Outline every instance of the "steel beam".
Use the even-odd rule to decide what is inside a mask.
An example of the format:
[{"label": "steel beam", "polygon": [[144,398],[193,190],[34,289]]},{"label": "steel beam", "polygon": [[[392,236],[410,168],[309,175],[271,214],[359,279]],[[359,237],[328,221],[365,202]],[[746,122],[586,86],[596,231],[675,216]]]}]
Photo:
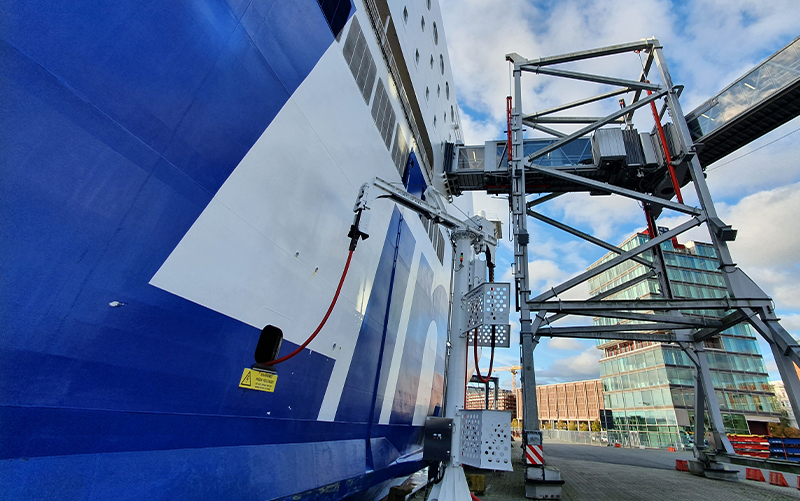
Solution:
[{"label": "steel beam", "polygon": [[582,333],[587,334],[608,332],[623,333],[627,331],[656,331],[680,329],[685,329],[686,325],[668,322],[662,323],[621,323],[599,326],[595,325],[589,326],[582,325],[578,326],[552,327],[546,327],[540,328],[539,333],[550,336],[557,337],[559,332],[570,333]]},{"label": "steel beam", "polygon": [[534,129],[538,130],[555,137],[561,138],[566,137],[567,134],[561,132],[551,128],[546,127],[534,122],[534,123],[523,121],[524,124]]},{"label": "steel beam", "polygon": [[540,74],[585,81],[622,87],[629,91],[633,91],[637,89],[643,90],[658,91],[662,89],[661,85],[655,84],[599,75],[563,70],[559,70],[530,65],[522,65],[520,68],[524,71]]},{"label": "steel beam", "polygon": [[645,341],[671,343],[680,341],[674,334],[668,333],[641,332],[633,331],[621,332],[617,331],[603,332],[595,332],[591,333],[580,330],[574,331],[568,327],[541,327],[537,333],[537,335],[545,337],[562,338],[591,339],[617,340],[640,341]]},{"label": "steel beam", "polygon": [[[552,124],[591,124],[603,120],[604,117],[571,116],[570,116],[545,116],[534,119],[527,119],[522,122],[527,125],[539,123]],[[624,124],[625,122],[623,118],[618,118],[607,123],[618,124]]]},{"label": "steel beam", "polygon": [[538,205],[556,198],[564,194],[565,193],[559,192],[553,192],[526,202],[526,208],[530,208],[534,206]]},{"label": "steel beam", "polygon": [[703,309],[728,310],[735,308],[761,308],[766,307],[770,304],[770,300],[752,299],[735,299],[724,298],[720,299],[682,299],[674,300],[654,299],[632,300],[606,300],[602,301],[572,300],[545,301],[534,299],[528,303],[532,310],[562,312],[570,314],[575,311],[586,310],[689,310]]},{"label": "steel beam", "polygon": [[[652,39],[642,40],[620,44],[559,55],[526,60],[525,59],[523,64],[529,64],[543,66],[575,61],[628,52],[646,50],[652,46]],[[516,59],[523,59],[518,54],[509,54],[505,57],[516,62]]]},{"label": "steel beam", "polygon": [[[644,202],[670,209],[690,215],[699,215],[702,213],[700,209],[676,202],[620,187],[573,174],[557,168],[539,166],[532,163],[529,168],[544,174],[554,177],[574,182],[592,188],[597,191],[606,192],[612,194],[616,194]],[[568,169],[571,167],[564,167]]]},{"label": "steel beam", "polygon": [[629,92],[628,88],[616,90],[590,97],[581,99],[565,104],[557,106],[541,111],[526,115],[522,117],[524,123],[529,120],[533,120],[546,115],[569,109],[587,104]]},{"label": "steel beam", "polygon": [[[598,317],[623,319],[650,322],[664,322],[676,324],[686,327],[707,327],[711,326],[718,327],[722,325],[719,320],[693,318],[684,316],[672,315],[644,314],[613,310],[588,310],[584,311],[570,313],[574,315]],[[722,329],[728,328],[729,326]]]},{"label": "steel beam", "polygon": [[741,310],[735,310],[717,322],[719,325],[708,325],[706,328],[696,331],[693,335],[694,340],[699,342],[714,336],[725,330],[730,328],[747,319],[747,315]]},{"label": "steel beam", "polygon": [[[643,82],[647,81],[647,77],[651,68],[654,59],[652,51],[648,51],[646,59],[638,80],[639,82]],[[636,103],[640,98],[642,93],[642,89],[637,89],[634,94],[631,104]],[[633,112],[629,113],[626,117],[627,120],[633,120]]]},{"label": "steel beam", "polygon": [[659,91],[637,102],[609,115],[602,120],[581,129],[546,147],[536,151],[525,159],[526,162],[530,162],[547,154],[578,138],[583,136],[613,121],[629,112],[645,105],[667,94],[667,91]]},{"label": "steel beam", "polygon": [[[649,272],[629,280],[621,284],[591,298],[590,301],[594,301],[596,302],[611,296],[643,281],[656,276],[656,272],[654,270],[650,270]],[[560,313],[549,316],[543,318],[544,323],[549,324],[569,315],[565,313]],[[579,315],[582,313],[574,312],[573,314]]]},{"label": "steel beam", "polygon": [[[654,247],[668,240],[701,223],[698,218],[694,218],[675,228],[652,239],[648,242],[642,245],[636,247],[613,259],[599,265],[557,286],[533,299],[533,301],[540,301],[554,297],[591,278],[612,268],[617,265]],[[532,306],[532,309],[537,310],[542,309]]]},{"label": "steel beam", "polygon": [[[538,220],[555,227],[594,244],[618,254],[622,254],[624,251],[618,247],[597,238],[558,221],[552,219],[548,217],[529,209],[527,212],[528,215]],[[635,256],[631,259],[649,268],[653,268],[653,264],[645,259]]]}]

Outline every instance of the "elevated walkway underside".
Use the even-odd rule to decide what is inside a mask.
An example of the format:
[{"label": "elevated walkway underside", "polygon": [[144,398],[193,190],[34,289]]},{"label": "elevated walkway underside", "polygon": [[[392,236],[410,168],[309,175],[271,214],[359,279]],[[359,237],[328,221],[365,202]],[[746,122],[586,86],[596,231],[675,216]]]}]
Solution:
[{"label": "elevated walkway underside", "polygon": [[707,166],[800,115],[800,36],[792,42],[700,106],[685,116],[694,142],[704,145],[699,150],[698,155],[702,165]]}]

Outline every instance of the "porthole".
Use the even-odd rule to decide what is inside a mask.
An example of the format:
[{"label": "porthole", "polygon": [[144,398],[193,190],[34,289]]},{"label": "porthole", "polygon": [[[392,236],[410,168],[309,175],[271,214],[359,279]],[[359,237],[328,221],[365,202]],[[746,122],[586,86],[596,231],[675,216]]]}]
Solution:
[{"label": "porthole", "polygon": [[431,0],[427,0],[427,9],[430,10],[431,10]]},{"label": "porthole", "polygon": [[421,18],[421,28],[424,33],[425,27],[425,20],[423,15]]},{"label": "porthole", "polygon": [[437,118],[438,117],[434,116],[433,121],[433,122],[435,128],[437,124]]},{"label": "porthole", "polygon": [[447,123],[447,114],[445,111],[443,114],[443,119],[444,123]]},{"label": "porthole", "polygon": [[450,109],[451,113],[450,112],[451,118],[451,122],[453,122],[455,121],[454,114],[454,107],[451,105]]},{"label": "porthole", "polygon": [[408,18],[408,12],[406,7],[404,7],[403,14],[403,18],[404,24],[407,24]]},{"label": "porthole", "polygon": [[444,75],[445,70],[445,66],[444,62],[443,55],[440,55],[440,70],[442,75]]},{"label": "porthole", "polygon": [[438,32],[436,23],[434,21],[433,26],[433,36],[435,44],[438,45]]},{"label": "porthole", "polygon": [[447,81],[446,84],[445,88],[446,94],[446,99],[449,100],[450,93],[449,90],[449,84]]},{"label": "porthole", "polygon": [[420,55],[418,50],[416,50],[415,57],[415,61],[417,64],[419,63]]},{"label": "porthole", "polygon": [[434,58],[432,54],[430,60],[430,66],[432,70],[434,66]]},{"label": "porthole", "polygon": [[437,85],[437,97],[440,97],[441,91],[441,86],[439,85]]},{"label": "porthole", "polygon": [[426,101],[429,99],[429,93],[430,95],[429,89],[430,88],[426,87],[425,95]]}]

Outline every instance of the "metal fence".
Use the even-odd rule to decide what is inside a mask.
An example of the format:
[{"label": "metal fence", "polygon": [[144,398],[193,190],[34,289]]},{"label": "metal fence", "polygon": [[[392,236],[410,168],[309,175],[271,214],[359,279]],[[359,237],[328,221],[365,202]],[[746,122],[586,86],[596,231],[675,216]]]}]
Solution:
[{"label": "metal fence", "polygon": [[[602,431],[598,432],[582,431],[574,431],[550,429],[542,429],[543,437],[580,444],[613,445],[618,444],[622,447],[631,448],[652,447],[648,440],[643,440],[638,431]],[[667,444],[681,451],[685,448],[684,444],[677,440],[672,444]]]}]

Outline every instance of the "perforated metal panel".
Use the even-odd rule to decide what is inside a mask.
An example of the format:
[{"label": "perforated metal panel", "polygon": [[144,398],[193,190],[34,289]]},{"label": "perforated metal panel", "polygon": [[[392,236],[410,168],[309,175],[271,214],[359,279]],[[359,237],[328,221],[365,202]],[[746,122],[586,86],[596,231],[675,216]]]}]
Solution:
[{"label": "perforated metal panel", "polygon": [[[510,325],[499,325],[495,327],[495,347],[507,348],[510,347]],[[491,346],[492,326],[487,325],[478,326],[478,347],[487,347]],[[474,330],[468,333],[469,341],[470,343],[474,343]]]},{"label": "perforated metal panel", "polygon": [[461,333],[467,333],[472,343],[474,335],[474,329],[478,329],[478,346],[491,346],[491,326],[495,326],[496,347],[510,347],[509,324],[510,300],[510,284],[488,282],[476,287],[464,296],[464,300],[468,314],[466,330]]},{"label": "perforated metal panel", "polygon": [[511,438],[510,429],[511,411],[475,410],[463,410],[458,412],[461,418],[461,460],[463,464],[485,469],[507,471],[512,471],[511,452]]}]

